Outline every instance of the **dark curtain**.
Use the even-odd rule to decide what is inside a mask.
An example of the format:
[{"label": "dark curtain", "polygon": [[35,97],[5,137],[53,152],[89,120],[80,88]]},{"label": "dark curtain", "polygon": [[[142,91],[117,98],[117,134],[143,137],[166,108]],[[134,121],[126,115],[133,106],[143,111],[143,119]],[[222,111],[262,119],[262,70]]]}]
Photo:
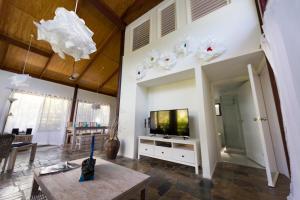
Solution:
[{"label": "dark curtain", "polygon": [[262,14],[264,14],[264,12],[266,8],[267,2],[269,0],[259,0]]}]

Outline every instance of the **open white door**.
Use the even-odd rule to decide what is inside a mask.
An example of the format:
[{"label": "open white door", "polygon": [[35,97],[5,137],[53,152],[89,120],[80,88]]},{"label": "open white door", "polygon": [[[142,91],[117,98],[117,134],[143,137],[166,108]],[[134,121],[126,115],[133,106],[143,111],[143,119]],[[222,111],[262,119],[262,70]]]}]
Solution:
[{"label": "open white door", "polygon": [[254,100],[254,104],[256,113],[256,116],[254,116],[254,119],[258,124],[259,129],[260,133],[264,156],[267,176],[268,182],[268,186],[273,187],[275,187],[279,173],[277,167],[273,148],[272,143],[267,116],[265,105],[263,97],[262,89],[261,85],[260,80],[255,70],[250,63],[249,65],[248,63],[248,69],[249,77],[251,85],[252,95]]}]

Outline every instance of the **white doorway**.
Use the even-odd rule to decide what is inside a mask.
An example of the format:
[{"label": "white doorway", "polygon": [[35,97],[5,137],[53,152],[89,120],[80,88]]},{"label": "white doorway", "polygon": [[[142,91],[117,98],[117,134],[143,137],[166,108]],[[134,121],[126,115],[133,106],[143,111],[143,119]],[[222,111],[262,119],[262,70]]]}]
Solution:
[{"label": "white doorway", "polygon": [[254,105],[251,93],[250,81],[245,78],[245,80],[235,81],[229,81],[225,83],[217,84],[213,85],[215,94],[215,100],[220,106],[222,115],[216,116],[217,127],[223,127],[218,130],[219,139],[221,144],[220,153],[222,162],[226,162],[251,167],[260,168],[264,168],[264,161],[263,152],[260,138],[258,134],[258,127],[251,116],[253,116]]},{"label": "white doorway", "polygon": [[[256,163],[261,167],[265,167],[268,183],[269,186],[274,187],[276,183],[279,172],[277,167],[277,163],[275,159],[274,147],[274,139],[272,140],[273,135],[270,131],[270,127],[264,101],[262,88],[259,76],[262,68],[266,63],[265,56],[262,51],[257,51],[255,52],[243,55],[227,60],[218,62],[203,66],[203,69],[211,85],[212,94],[215,95],[212,101],[220,104],[221,101],[220,97],[225,95],[220,91],[222,90],[234,87],[237,89],[238,96],[237,101],[240,113],[240,123],[242,127],[242,132],[245,150],[241,155],[248,158]],[[225,140],[226,136],[221,134],[224,134],[225,128],[218,125],[224,120],[217,116],[215,120],[216,130],[220,154],[220,158],[222,158],[222,151],[227,142]],[[239,139],[237,135],[235,147],[240,146]],[[237,119],[239,117],[234,117],[230,116],[229,120]],[[216,89],[217,85],[221,90]],[[238,87],[242,87],[238,91]],[[286,160],[281,161],[286,163]],[[225,120],[225,124],[227,124],[226,119]],[[249,102],[251,99],[252,103]]]}]

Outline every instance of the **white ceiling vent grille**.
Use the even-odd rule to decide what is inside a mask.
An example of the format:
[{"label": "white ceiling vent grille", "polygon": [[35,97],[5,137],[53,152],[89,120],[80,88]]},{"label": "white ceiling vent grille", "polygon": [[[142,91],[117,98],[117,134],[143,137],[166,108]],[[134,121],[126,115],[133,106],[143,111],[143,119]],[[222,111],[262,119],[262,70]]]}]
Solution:
[{"label": "white ceiling vent grille", "polygon": [[190,0],[191,12],[191,17],[192,21],[194,21],[216,10],[228,4],[230,2],[227,0]]},{"label": "white ceiling vent grille", "polygon": [[134,51],[140,48],[149,44],[150,40],[150,19],[146,21],[133,29],[133,41],[132,50]]},{"label": "white ceiling vent grille", "polygon": [[176,30],[176,7],[175,3],[172,3],[172,4],[168,6],[162,10],[161,11],[161,37],[162,37]]}]

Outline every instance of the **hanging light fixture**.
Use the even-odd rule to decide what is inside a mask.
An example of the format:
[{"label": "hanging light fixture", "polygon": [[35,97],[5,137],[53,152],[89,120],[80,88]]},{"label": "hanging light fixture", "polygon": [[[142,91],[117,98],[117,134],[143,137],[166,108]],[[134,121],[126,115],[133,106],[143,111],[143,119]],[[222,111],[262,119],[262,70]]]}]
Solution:
[{"label": "hanging light fixture", "polygon": [[32,33],[31,35],[30,42],[26,53],[25,60],[22,71],[22,74],[16,74],[9,78],[11,82],[10,83],[12,88],[17,87],[15,88],[24,87],[30,86],[26,83],[28,81],[30,77],[29,74],[25,74],[25,71],[28,59],[31,46],[33,37]]},{"label": "hanging light fixture", "polygon": [[79,75],[76,71],[75,73],[75,61],[74,61],[72,73],[70,77],[69,76],[69,80],[74,81],[79,77]]},{"label": "hanging light fixture", "polygon": [[76,15],[78,0],[76,0],[75,11],[69,11],[62,7],[58,7],[55,12],[54,20],[48,20],[46,21],[42,19],[39,23],[35,22],[34,23],[37,27],[38,36],[37,39],[42,40],[49,42],[54,52],[58,54],[61,58],[65,59],[65,54],[72,56],[76,61],[83,59],[89,59],[89,55],[97,50],[96,45],[92,38],[94,33],[85,25],[85,21]]}]

